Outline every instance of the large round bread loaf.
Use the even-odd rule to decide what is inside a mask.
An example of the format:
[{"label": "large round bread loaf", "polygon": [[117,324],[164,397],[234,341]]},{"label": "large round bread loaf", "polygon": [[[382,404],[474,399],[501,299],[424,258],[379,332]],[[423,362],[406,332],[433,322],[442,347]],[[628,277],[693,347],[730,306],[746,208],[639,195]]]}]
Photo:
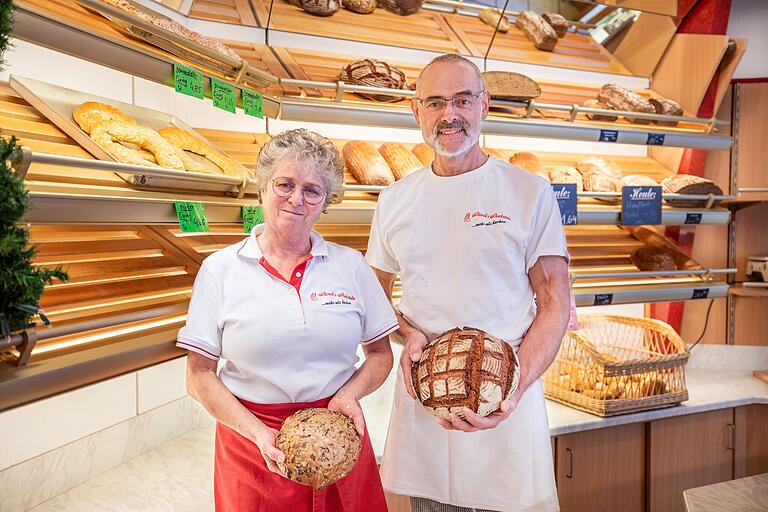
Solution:
[{"label": "large round bread loaf", "polygon": [[447,418],[450,412],[464,418],[463,408],[467,407],[481,416],[486,416],[497,410],[502,402],[517,388],[520,376],[519,363],[513,348],[502,340],[480,330],[466,327],[449,330],[430,343],[423,351],[420,360],[412,366],[411,373],[416,395],[428,411],[438,417]]},{"label": "large round bread loaf", "polygon": [[319,489],[335,482],[345,476],[354,466],[358,458],[361,447],[360,438],[351,420],[343,414],[323,408],[309,408],[298,411],[285,420],[276,438],[275,446],[285,454],[285,462],[277,464],[288,478],[298,483]]}]

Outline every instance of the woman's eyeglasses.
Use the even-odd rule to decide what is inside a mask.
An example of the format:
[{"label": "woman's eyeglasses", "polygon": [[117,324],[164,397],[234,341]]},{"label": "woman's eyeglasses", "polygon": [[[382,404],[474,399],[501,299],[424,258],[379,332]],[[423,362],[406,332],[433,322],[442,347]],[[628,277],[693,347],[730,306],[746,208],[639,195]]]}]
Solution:
[{"label": "woman's eyeglasses", "polygon": [[[307,204],[314,205],[318,204],[324,200],[327,194],[321,187],[311,184],[304,184],[301,189],[302,195],[304,200]],[[272,180],[272,187],[275,194],[281,197],[288,197],[292,195],[296,187],[296,183],[292,179],[284,177],[277,177]]]}]

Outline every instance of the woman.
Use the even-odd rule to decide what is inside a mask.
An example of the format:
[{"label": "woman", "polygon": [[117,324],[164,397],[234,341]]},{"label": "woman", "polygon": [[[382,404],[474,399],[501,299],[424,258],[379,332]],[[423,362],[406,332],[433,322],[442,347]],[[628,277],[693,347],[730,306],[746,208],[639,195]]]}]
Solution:
[{"label": "woman", "polygon": [[[217,420],[214,479],[216,510],[224,512],[379,511],[386,511],[384,496],[359,400],[381,386],[393,363],[388,337],[398,326],[390,305],[375,276],[358,251],[325,241],[312,227],[343,184],[343,168],[338,151],[328,139],[302,128],[275,136],[261,148],[256,166],[265,224],[256,225],[247,240],[221,250],[204,260],[196,278],[186,324],[180,331],[177,346],[188,349],[187,390]],[[350,417],[363,440],[359,461],[346,477],[318,492],[281,476],[277,465],[285,455],[275,447],[275,437],[284,419],[301,408],[326,407]],[[366,357],[364,364],[355,370],[357,346],[361,344]],[[224,361],[217,376],[217,368],[220,359]]]}]

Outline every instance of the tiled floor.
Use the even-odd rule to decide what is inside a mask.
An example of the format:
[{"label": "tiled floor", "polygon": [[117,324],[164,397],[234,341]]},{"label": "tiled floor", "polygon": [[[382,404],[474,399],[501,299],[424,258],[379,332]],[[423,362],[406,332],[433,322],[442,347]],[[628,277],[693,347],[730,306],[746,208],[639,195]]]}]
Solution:
[{"label": "tiled floor", "polygon": [[30,512],[161,512],[209,512],[214,509],[212,492],[214,427],[194,430],[137,457],[128,462],[31,509]]}]

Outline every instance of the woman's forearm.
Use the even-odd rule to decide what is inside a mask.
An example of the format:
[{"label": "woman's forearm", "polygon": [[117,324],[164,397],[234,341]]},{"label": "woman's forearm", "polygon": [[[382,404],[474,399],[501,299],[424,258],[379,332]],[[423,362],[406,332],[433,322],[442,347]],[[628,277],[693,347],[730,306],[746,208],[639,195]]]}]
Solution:
[{"label": "woman's forearm", "polygon": [[[351,378],[345,383],[339,391],[339,393],[350,393],[357,401],[368,395],[380,387],[389,375],[393,362],[393,358],[391,350],[388,345],[388,336],[383,342],[387,343],[387,350],[371,352],[367,354],[364,362],[355,372]],[[374,343],[382,343],[381,339],[380,341]]]}]

